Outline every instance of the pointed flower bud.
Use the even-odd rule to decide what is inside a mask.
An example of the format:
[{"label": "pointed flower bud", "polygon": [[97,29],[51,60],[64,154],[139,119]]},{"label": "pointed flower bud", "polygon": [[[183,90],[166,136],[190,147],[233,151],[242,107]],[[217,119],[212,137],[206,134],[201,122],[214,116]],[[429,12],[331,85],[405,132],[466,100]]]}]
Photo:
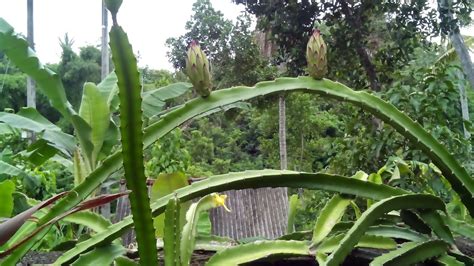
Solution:
[{"label": "pointed flower bud", "polygon": [[327,47],[320,33],[320,31],[316,29],[313,33],[308,42],[307,46],[306,55],[308,66],[308,71],[310,76],[316,79],[322,79],[326,75],[328,71],[327,66],[327,56],[326,58],[327,51]]},{"label": "pointed flower bud", "polygon": [[192,83],[197,92],[203,97],[209,96],[211,92],[211,78],[209,68],[209,64],[208,60],[206,56],[201,49],[197,42],[193,41],[190,45],[187,55],[186,62],[186,72]]},{"label": "pointed flower bud", "polygon": [[124,0],[105,0],[105,4],[107,8],[112,14],[116,14],[118,11],[123,1]]}]

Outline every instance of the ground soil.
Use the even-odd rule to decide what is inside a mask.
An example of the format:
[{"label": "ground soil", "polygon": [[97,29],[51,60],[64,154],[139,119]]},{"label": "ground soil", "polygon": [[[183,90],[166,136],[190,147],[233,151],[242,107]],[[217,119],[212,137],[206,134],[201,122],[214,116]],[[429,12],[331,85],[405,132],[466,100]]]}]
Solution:
[{"label": "ground soil", "polygon": [[[314,257],[310,256],[299,256],[297,257],[284,258],[280,257],[267,258],[247,264],[245,265],[258,266],[316,266],[317,264]],[[345,266],[367,266],[373,258],[383,254],[380,250],[363,248],[365,249],[355,249],[342,265]],[[31,251],[21,260],[21,265],[44,264],[51,264],[63,253],[58,251],[52,252],[41,252]],[[191,265],[193,266],[204,265],[205,263],[215,252],[202,250],[196,250],[193,255]],[[456,238],[456,246],[466,255],[474,257],[474,243],[468,239],[462,238]],[[130,251],[125,255],[130,258],[135,259],[139,256],[136,251]],[[164,265],[162,251],[159,252],[160,265]],[[419,265],[438,265],[430,262],[426,262]]]}]

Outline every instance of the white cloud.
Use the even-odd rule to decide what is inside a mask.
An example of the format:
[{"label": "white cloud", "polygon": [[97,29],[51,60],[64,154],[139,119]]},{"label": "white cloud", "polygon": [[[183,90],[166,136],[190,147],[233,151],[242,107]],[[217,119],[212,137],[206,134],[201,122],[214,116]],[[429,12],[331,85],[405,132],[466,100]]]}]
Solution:
[{"label": "white cloud", "polygon": [[[184,33],[184,27],[187,20],[191,17],[193,0],[158,1],[154,0],[125,0],[119,13],[119,22],[124,28],[127,33],[135,51],[139,53],[141,58],[140,65],[146,65],[156,69],[170,69],[173,67],[167,62],[165,40],[170,37],[178,36]],[[48,63],[58,62],[61,52],[59,40],[66,33],[73,39],[75,48],[87,45],[99,45],[101,34],[101,1],[95,0],[43,0],[34,2],[34,26],[36,51],[41,60]],[[16,31],[26,35],[26,0],[0,0],[0,16],[13,26]],[[211,0],[215,8],[223,13],[227,18],[234,19],[243,10],[243,6],[237,6],[229,0]]]}]

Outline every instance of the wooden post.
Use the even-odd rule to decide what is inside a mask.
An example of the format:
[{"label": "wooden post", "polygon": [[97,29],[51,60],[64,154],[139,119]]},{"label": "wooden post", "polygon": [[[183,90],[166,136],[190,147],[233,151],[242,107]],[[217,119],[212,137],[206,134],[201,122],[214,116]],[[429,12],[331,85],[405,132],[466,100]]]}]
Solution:
[{"label": "wooden post", "polygon": [[[33,0],[27,0],[27,41],[29,45],[29,47],[33,50],[35,49],[34,38],[34,29],[33,4]],[[27,79],[27,107],[37,108],[36,107],[36,95],[35,84],[32,78],[28,76]]]}]

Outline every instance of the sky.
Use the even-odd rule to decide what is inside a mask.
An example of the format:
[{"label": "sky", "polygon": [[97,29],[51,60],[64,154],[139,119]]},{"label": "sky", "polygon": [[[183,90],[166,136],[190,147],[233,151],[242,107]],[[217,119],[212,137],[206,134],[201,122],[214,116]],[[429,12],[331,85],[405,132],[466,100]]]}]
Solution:
[{"label": "sky", "polygon": [[[131,43],[135,52],[140,57],[139,66],[148,66],[154,69],[165,69],[172,70],[172,66],[166,57],[167,48],[165,42],[167,38],[180,36],[185,33],[185,24],[190,18],[192,14],[192,5],[196,0],[124,0],[118,16],[119,23],[128,34]],[[34,16],[35,50],[42,63],[56,63],[60,61],[61,49],[59,43],[59,38],[63,38],[65,34],[74,39],[74,47],[77,52],[80,47],[87,45],[100,45],[101,31],[101,0],[43,0],[34,2]],[[26,8],[27,0],[0,0],[0,16],[16,29],[15,31],[26,35],[27,8]],[[214,8],[222,12],[226,18],[234,20],[244,8],[231,3],[231,0],[211,0]],[[109,16],[109,27],[112,23]]]}]

